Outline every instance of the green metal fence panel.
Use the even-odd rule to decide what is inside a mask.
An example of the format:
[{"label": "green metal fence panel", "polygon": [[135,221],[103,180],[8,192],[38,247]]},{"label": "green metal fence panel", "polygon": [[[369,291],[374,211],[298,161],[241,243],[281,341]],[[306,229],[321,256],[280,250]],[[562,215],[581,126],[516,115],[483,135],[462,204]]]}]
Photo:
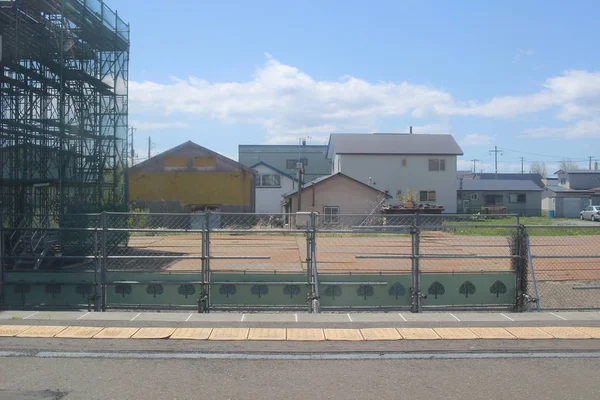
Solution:
[{"label": "green metal fence panel", "polygon": [[474,273],[421,273],[421,292],[428,296],[422,300],[423,306],[469,306],[500,305],[514,305],[516,294],[516,280],[514,272],[489,272]]},{"label": "green metal fence panel", "polygon": [[411,303],[411,274],[396,275],[360,274],[345,275],[320,273],[319,277],[320,287],[320,299],[321,307],[367,307],[371,308],[384,307],[408,307]]},{"label": "green metal fence panel", "polygon": [[309,288],[306,275],[298,273],[241,273],[213,272],[211,276],[211,284],[210,301],[212,306],[302,306],[306,305]]},{"label": "green metal fence panel", "polygon": [[196,306],[201,292],[202,284],[202,273],[162,273],[140,272],[110,271],[106,273],[107,279],[106,301],[108,307],[131,305]]},{"label": "green metal fence panel", "polygon": [[5,271],[5,282],[4,305],[8,308],[23,307],[21,308],[38,307],[77,307],[88,304],[88,299],[94,295],[94,271],[78,272],[17,272]]}]

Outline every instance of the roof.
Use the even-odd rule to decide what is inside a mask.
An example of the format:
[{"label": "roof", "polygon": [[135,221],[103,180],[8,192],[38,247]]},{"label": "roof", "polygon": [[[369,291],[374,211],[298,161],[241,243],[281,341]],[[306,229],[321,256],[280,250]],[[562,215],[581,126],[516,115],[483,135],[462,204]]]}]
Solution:
[{"label": "roof", "polygon": [[596,170],[586,170],[580,169],[582,170],[577,169],[579,170],[558,170],[555,174],[563,173],[572,174],[600,174],[600,171]]},{"label": "roof", "polygon": [[158,154],[140,163],[133,166],[129,167],[129,170],[135,170],[141,168],[146,165],[156,160],[177,152],[178,151],[187,147],[196,149],[201,151],[206,152],[219,159],[236,167],[249,172],[253,172],[252,169],[240,163],[211,150],[197,144],[191,141],[186,141],[188,142],[183,143],[168,150]]},{"label": "roof", "polygon": [[249,168],[254,169],[259,166],[263,166],[275,172],[292,180],[297,181],[297,178],[272,166],[265,162],[261,161],[257,163],[249,167]]},{"label": "roof", "polygon": [[331,134],[328,146],[328,156],[332,147],[335,154],[411,154],[444,155],[463,155],[463,152],[451,134],[352,134],[344,133],[342,134]]},{"label": "roof", "polygon": [[[467,191],[542,191],[542,189],[532,181],[520,180],[495,180],[480,179],[476,180],[462,180],[462,190]],[[460,181],[457,181],[457,188],[460,189]]]},{"label": "roof", "polygon": [[492,173],[479,173],[481,174],[476,174],[476,178],[484,180],[511,180],[528,181],[532,181],[541,188],[545,187],[544,186],[541,175],[536,173],[529,173],[525,174],[517,173],[498,173],[497,176],[498,179],[496,179],[496,174]]},{"label": "roof", "polygon": [[[335,174],[322,177],[316,179],[304,185],[303,189],[309,188],[315,186],[332,178],[338,176],[343,177],[360,184],[370,189],[380,193],[384,195],[388,198],[392,198],[390,195],[378,189],[373,187],[353,178],[346,175],[340,172]],[[297,193],[298,191],[297,189],[293,191],[282,196],[284,197],[289,197]]]}]

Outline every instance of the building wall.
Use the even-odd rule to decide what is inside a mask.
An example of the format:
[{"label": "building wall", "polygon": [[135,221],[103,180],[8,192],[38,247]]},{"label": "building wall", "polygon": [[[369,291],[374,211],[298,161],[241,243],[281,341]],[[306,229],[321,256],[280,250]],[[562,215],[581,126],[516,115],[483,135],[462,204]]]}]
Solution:
[{"label": "building wall", "polygon": [[569,188],[576,190],[586,190],[595,188],[600,187],[600,173],[586,173],[582,174],[568,174],[567,183],[568,181]]},{"label": "building wall", "polygon": [[[407,190],[420,191],[436,191],[436,204],[443,205],[445,213],[456,213],[457,207],[456,171],[457,167],[457,156],[398,155],[365,155],[343,154],[340,161],[341,172],[364,183],[369,184],[382,191],[387,191],[392,197],[389,204],[395,204],[398,190],[405,194]],[[429,171],[429,158],[445,159],[445,171]]]},{"label": "building wall", "polygon": [[555,193],[549,190],[544,190],[542,193],[542,210],[544,211],[555,210]]},{"label": "building wall", "polygon": [[558,218],[578,218],[581,210],[590,205],[590,200],[589,196],[585,197],[573,196],[561,196],[557,195],[555,202],[555,216]]},{"label": "building wall", "polygon": [[[484,207],[486,207],[485,196],[488,195],[503,195],[503,200],[500,206],[505,207],[508,214],[520,214],[528,216],[540,216],[542,207],[542,192],[532,191],[466,191],[462,191],[463,199],[469,199],[469,210],[463,210],[463,212],[470,213],[477,213]],[[510,194],[526,194],[526,203],[511,203],[509,199]],[[477,200],[472,199],[471,194],[477,194]]]},{"label": "building wall", "polygon": [[[289,193],[294,190],[296,186],[294,181],[286,176],[281,175],[280,181],[281,185],[280,187],[261,187],[257,183],[256,191],[256,213],[281,213],[283,210],[282,203],[283,199],[282,195]],[[278,173],[265,166],[261,165],[255,168],[258,174],[257,178],[257,182],[261,174],[276,174]]]},{"label": "building wall", "polygon": [[[316,212],[323,215],[325,206],[339,207],[340,214],[358,214],[356,215],[370,214],[377,205],[382,201],[385,196],[381,193],[370,189],[359,183],[343,177],[337,176],[329,179],[325,182],[302,190],[301,199],[301,211]],[[291,211],[295,213],[298,209],[297,196],[291,196]]]},{"label": "building wall", "polygon": [[308,163],[305,167],[305,181],[309,182],[319,177],[325,176],[331,174],[331,161],[326,158],[327,145],[308,145],[304,146],[294,145],[239,145],[239,162],[249,167],[262,161],[292,176],[297,174],[296,168],[287,168],[287,160],[297,160],[301,158],[308,158]]}]

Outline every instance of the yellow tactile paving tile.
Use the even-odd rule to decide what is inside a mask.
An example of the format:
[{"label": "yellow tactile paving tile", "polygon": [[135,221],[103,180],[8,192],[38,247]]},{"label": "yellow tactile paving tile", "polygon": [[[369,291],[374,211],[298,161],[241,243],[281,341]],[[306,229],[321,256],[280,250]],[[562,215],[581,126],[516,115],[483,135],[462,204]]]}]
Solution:
[{"label": "yellow tactile paving tile", "polygon": [[286,329],[280,328],[250,328],[249,334],[248,336],[248,340],[254,340],[277,341],[281,341],[286,340]]},{"label": "yellow tactile paving tile", "polygon": [[23,332],[31,327],[32,326],[26,325],[4,325],[0,326],[0,337],[12,337],[17,335],[22,332]]},{"label": "yellow tactile paving tile", "polygon": [[172,335],[176,328],[163,328],[155,327],[153,328],[141,328],[131,337],[134,339],[168,339]]},{"label": "yellow tactile paving tile", "polygon": [[434,330],[442,339],[449,340],[473,340],[479,338],[477,335],[467,328],[434,328]]},{"label": "yellow tactile paving tile", "polygon": [[553,339],[553,336],[543,331],[539,328],[533,327],[507,327],[506,330],[513,335],[519,339]]},{"label": "yellow tactile paving tile", "polygon": [[437,340],[442,338],[432,329],[430,328],[397,328],[397,330],[401,336],[405,339],[410,340]]},{"label": "yellow tactile paving tile", "polygon": [[326,340],[331,341],[362,341],[363,339],[359,329],[323,329]]},{"label": "yellow tactile paving tile", "polygon": [[242,341],[247,339],[249,331],[249,328],[214,328],[208,340],[238,341]]},{"label": "yellow tactile paving tile", "polygon": [[313,329],[291,328],[287,328],[287,341],[325,341],[325,337],[322,329]]},{"label": "yellow tactile paving tile", "polygon": [[60,338],[67,338],[84,339],[91,338],[95,335],[99,333],[103,328],[99,327],[75,326],[71,326],[54,336]]},{"label": "yellow tactile paving tile", "polygon": [[67,326],[33,326],[15,336],[20,337],[45,338],[50,338],[56,335],[67,328]]},{"label": "yellow tactile paving tile", "polygon": [[488,328],[485,327],[481,328],[468,328],[481,339],[506,339],[511,340],[516,339],[516,337],[503,328],[495,327]]},{"label": "yellow tactile paving tile", "polygon": [[366,328],[364,329],[359,329],[364,339],[368,341],[380,341],[397,340],[401,340],[402,337],[395,328]]},{"label": "yellow tactile paving tile", "polygon": [[212,328],[177,328],[174,333],[170,337],[170,339],[183,340],[207,340],[212,332]]},{"label": "yellow tactile paving tile", "polygon": [[98,339],[128,339],[132,337],[140,328],[118,327],[109,327],[105,328],[94,336],[93,338]]},{"label": "yellow tactile paving tile", "polygon": [[541,327],[542,330],[557,339],[591,339],[591,336],[584,333],[572,327]]},{"label": "yellow tactile paving tile", "polygon": [[595,339],[600,339],[600,327],[576,327],[575,329]]}]

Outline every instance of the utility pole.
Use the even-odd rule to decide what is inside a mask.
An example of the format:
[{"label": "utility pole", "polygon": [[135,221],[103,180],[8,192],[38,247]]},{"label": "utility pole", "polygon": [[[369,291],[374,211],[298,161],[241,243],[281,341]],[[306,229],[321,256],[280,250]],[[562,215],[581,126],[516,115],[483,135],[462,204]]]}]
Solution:
[{"label": "utility pole", "polygon": [[521,161],[521,174],[524,174],[524,157],[519,157]]},{"label": "utility pole", "polygon": [[499,152],[502,156],[503,155],[503,151],[498,149],[496,145],[494,148],[494,150],[490,150],[489,153],[494,153],[495,161],[495,179],[497,179],[498,169],[498,154]]},{"label": "utility pole", "polygon": [[298,205],[297,211],[301,213],[301,192],[302,188],[303,168],[303,163],[301,168],[300,166],[301,162],[297,164],[298,168],[298,197],[297,201]]},{"label": "utility pole", "polygon": [[149,135],[148,140],[148,159],[152,158],[151,157],[151,138]]},{"label": "utility pole", "polygon": [[594,170],[597,171],[598,169],[598,161],[595,161]]},{"label": "utility pole", "polygon": [[130,129],[131,133],[131,166],[135,165],[134,164],[135,157],[134,144],[134,133],[137,129],[132,126]]},{"label": "utility pole", "polygon": [[589,157],[589,170],[592,170],[592,162],[593,156],[589,156],[588,159]]},{"label": "utility pole", "polygon": [[471,160],[469,160],[473,162],[473,173],[476,173],[476,163],[480,161],[481,160],[475,159]]}]

